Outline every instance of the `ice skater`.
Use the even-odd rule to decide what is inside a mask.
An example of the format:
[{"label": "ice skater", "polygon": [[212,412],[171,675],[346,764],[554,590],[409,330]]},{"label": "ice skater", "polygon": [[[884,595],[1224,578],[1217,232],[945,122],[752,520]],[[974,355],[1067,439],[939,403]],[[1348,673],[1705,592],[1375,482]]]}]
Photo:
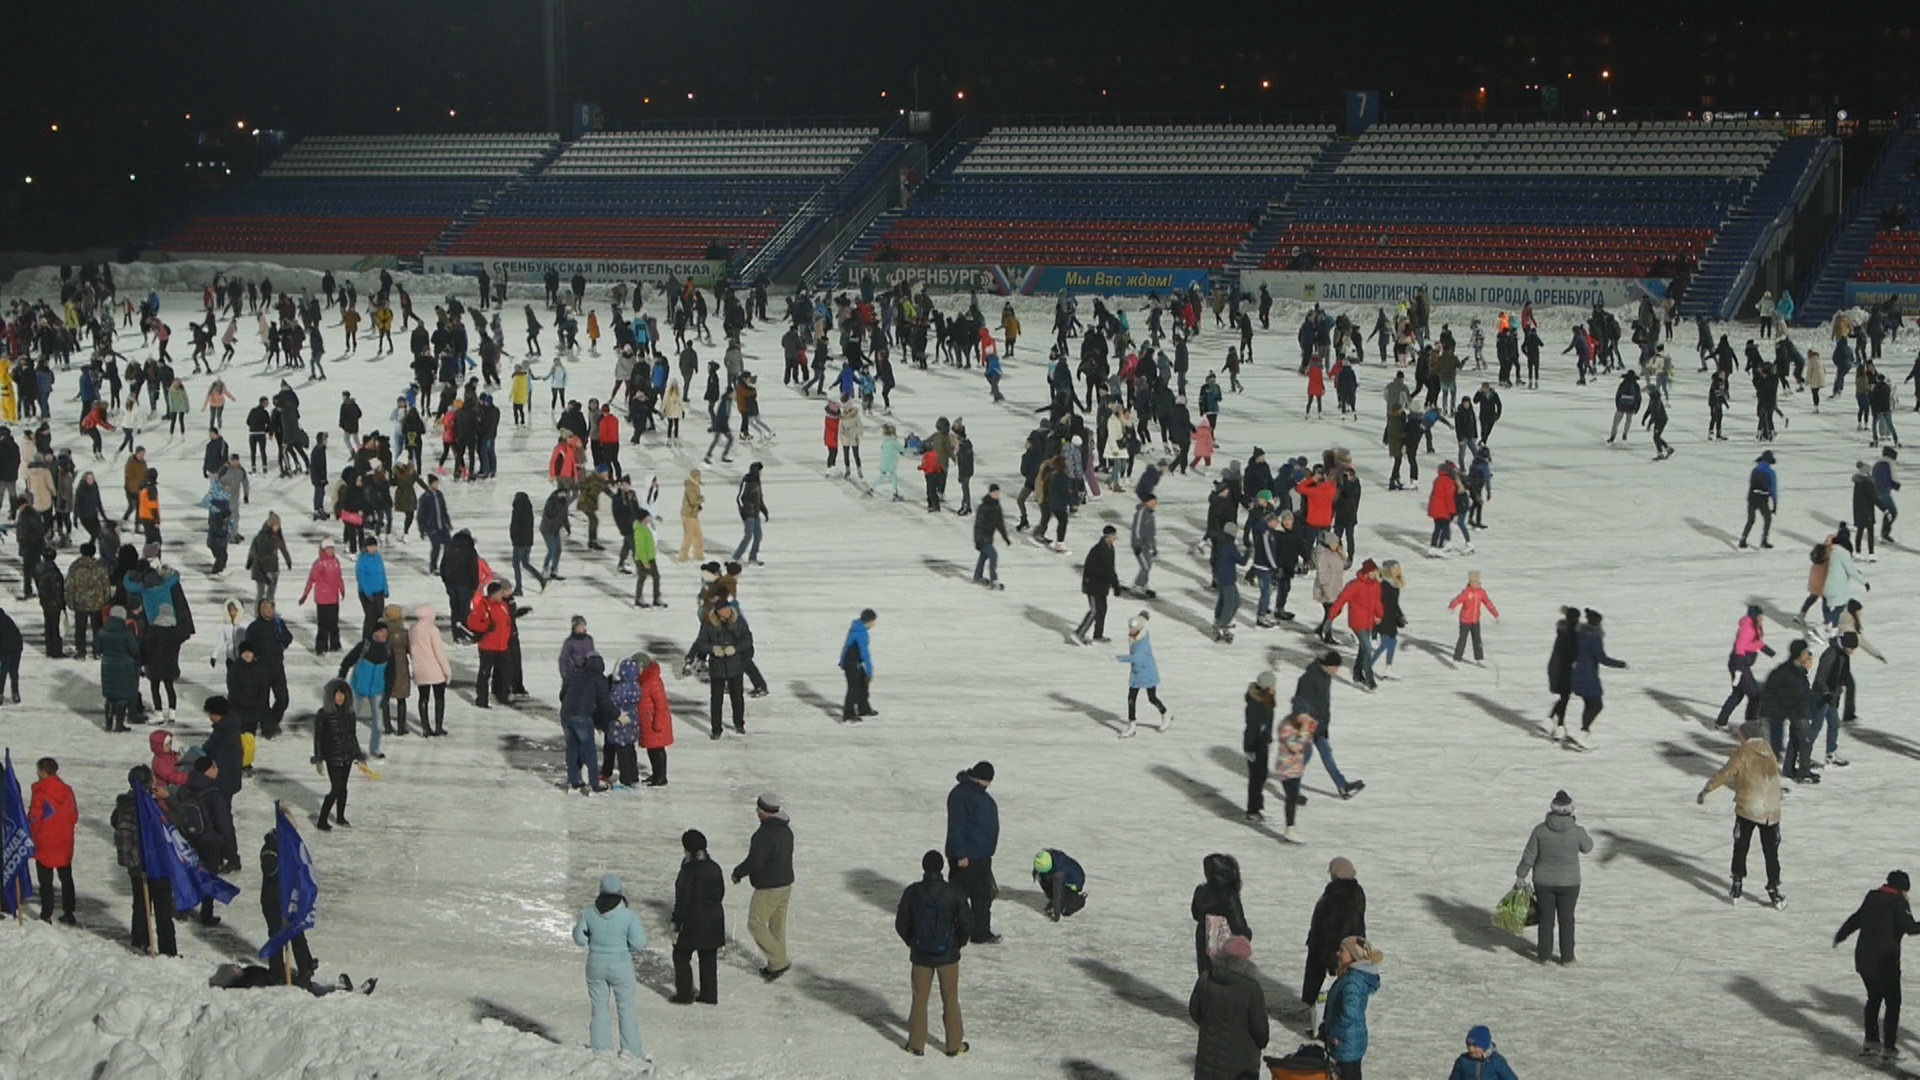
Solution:
[{"label": "ice skater", "polygon": [[1136,734],[1137,700],[1142,690],[1159,714],[1159,731],[1163,733],[1170,728],[1172,716],[1157,694],[1159,676],[1148,631],[1149,613],[1143,610],[1128,621],[1129,651],[1116,657],[1118,661],[1129,664],[1128,715],[1126,727],[1120,734],[1119,738],[1131,738]]}]

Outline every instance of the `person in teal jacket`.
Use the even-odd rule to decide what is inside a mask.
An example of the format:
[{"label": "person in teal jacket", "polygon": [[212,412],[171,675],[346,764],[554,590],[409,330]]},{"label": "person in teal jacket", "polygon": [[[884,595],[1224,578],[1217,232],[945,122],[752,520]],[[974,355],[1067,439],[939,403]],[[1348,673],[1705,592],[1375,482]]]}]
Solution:
[{"label": "person in teal jacket", "polygon": [[1335,1063],[1339,1080],[1361,1080],[1361,1061],[1366,1054],[1368,1039],[1366,1012],[1368,1001],[1380,986],[1378,967],[1384,956],[1363,937],[1353,936],[1342,941],[1338,955],[1338,976],[1328,991],[1323,1031],[1330,1059]]},{"label": "person in teal jacket", "polygon": [[588,948],[586,979],[591,1006],[590,1045],[594,1052],[612,1051],[612,1019],[608,1012],[609,998],[618,1015],[621,1051],[629,1057],[650,1061],[644,1052],[636,1012],[637,982],[631,957],[646,948],[646,936],[639,917],[627,906],[619,876],[609,873],[600,879],[600,893],[593,905],[582,910],[573,930],[574,944]]},{"label": "person in teal jacket", "polygon": [[1466,1037],[1466,1050],[1457,1059],[1448,1080],[1517,1080],[1516,1075],[1503,1057],[1496,1050],[1489,1028],[1483,1025],[1471,1028]]},{"label": "person in teal jacket", "polygon": [[1121,738],[1133,737],[1136,731],[1137,698],[1143,690],[1149,701],[1159,712],[1159,730],[1164,733],[1170,725],[1172,715],[1157,695],[1159,677],[1147,628],[1149,612],[1143,611],[1128,621],[1129,641],[1129,653],[1117,655],[1116,660],[1129,664],[1128,712],[1127,727],[1119,734]]},{"label": "person in teal jacket", "polygon": [[384,621],[384,612],[389,591],[389,584],[384,560],[379,550],[377,538],[371,535],[362,538],[361,550],[356,560],[354,569],[356,588],[363,611],[363,637],[371,636],[374,627]]},{"label": "person in teal jacket", "polygon": [[870,629],[877,620],[877,614],[870,608],[862,611],[857,619],[852,622],[840,652],[839,663],[846,680],[846,690],[840,719],[842,723],[856,723],[878,714],[870,705],[869,688],[874,672],[870,646]]}]

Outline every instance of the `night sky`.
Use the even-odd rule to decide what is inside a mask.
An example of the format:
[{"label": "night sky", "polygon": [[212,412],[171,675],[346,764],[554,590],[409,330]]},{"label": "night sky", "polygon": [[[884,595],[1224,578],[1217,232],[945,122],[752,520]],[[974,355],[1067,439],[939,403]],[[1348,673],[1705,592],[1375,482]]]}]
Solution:
[{"label": "night sky", "polygon": [[[1527,10],[1505,21],[1482,6],[1417,5],[1405,13],[1364,4],[1302,18],[1300,5],[1013,3],[816,5],[740,0],[666,4],[611,0],[567,0],[567,100],[599,103],[609,128],[691,119],[884,116],[911,105],[917,68],[920,107],[936,111],[936,131],[960,113],[1264,113],[1274,119],[1336,120],[1346,88],[1385,90],[1388,120],[1539,108],[1542,86],[1557,87],[1563,109],[1753,110],[1888,116],[1920,98],[1920,38],[1913,27],[1815,23],[1813,11],[1743,22],[1632,22],[1592,5]],[[13,68],[0,103],[0,133],[9,149],[0,179],[0,249],[46,239],[45,232],[122,233],[133,223],[164,232],[164,212],[224,172],[194,174],[184,163],[220,159],[244,175],[257,156],[253,127],[309,133],[528,130],[543,128],[542,0],[351,0],[266,3],[196,0],[136,7],[117,1],[95,8],[33,2],[3,24]]]}]

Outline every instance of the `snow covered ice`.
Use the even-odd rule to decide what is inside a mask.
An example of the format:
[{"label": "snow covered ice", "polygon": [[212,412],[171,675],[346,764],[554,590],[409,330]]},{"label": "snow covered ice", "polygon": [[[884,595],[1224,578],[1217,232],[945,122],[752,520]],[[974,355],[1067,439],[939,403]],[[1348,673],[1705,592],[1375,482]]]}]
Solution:
[{"label": "snow covered ice", "polygon": [[[354,779],[351,830],[307,831],[320,884],[319,977],[379,978],[373,998],[205,988],[215,961],[250,955],[264,938],[254,854],[278,798],[309,823],[326,787],[310,766],[310,714],[338,661],[313,658],[314,610],[291,603],[322,535],[306,478],[255,474],[241,534],[278,509],[295,559],[279,593],[292,630],[290,731],[259,746],[256,773],[236,803],[244,891],[215,929],[180,921],[181,960],[151,962],[124,952],[130,898],[105,819],[146,739],[101,732],[98,664],[39,656],[37,603],[7,605],[28,637],[20,705],[0,709],[16,765],[56,756],[82,810],[75,862],[82,929],[0,927],[0,1059],[22,1076],[627,1074],[632,1066],[587,1055],[583,954],[568,933],[602,873],[618,873],[651,941],[639,961],[641,1031],[662,1075],[685,1078],[958,1076],[1158,1079],[1191,1074],[1192,891],[1208,851],[1237,855],[1278,1055],[1306,1040],[1298,989],[1307,921],[1333,855],[1351,857],[1369,897],[1368,935],[1387,956],[1369,1015],[1372,1076],[1444,1076],[1471,1025],[1486,1023],[1520,1076],[1800,1076],[1852,1061],[1859,1044],[1860,984],[1831,933],[1890,869],[1914,866],[1913,610],[1911,550],[1884,544],[1866,600],[1871,636],[1891,663],[1856,657],[1861,716],[1840,738],[1851,766],[1787,796],[1781,854],[1788,911],[1764,909],[1757,850],[1745,900],[1727,900],[1730,797],[1693,798],[1734,742],[1712,729],[1735,623],[1750,601],[1767,609],[1770,643],[1785,652],[1813,544],[1849,515],[1852,464],[1878,454],[1852,426],[1851,394],[1814,416],[1804,394],[1785,397],[1773,550],[1735,552],[1754,444],[1750,386],[1736,377],[1726,442],[1706,443],[1705,377],[1694,372],[1691,326],[1675,330],[1670,461],[1655,463],[1646,431],[1605,446],[1614,378],[1578,388],[1564,347],[1575,310],[1542,309],[1543,388],[1503,390],[1492,499],[1472,556],[1424,560],[1428,471],[1455,448],[1442,428],[1414,491],[1388,493],[1377,356],[1360,366],[1360,421],[1299,418],[1298,303],[1280,302],[1222,416],[1212,476],[1259,444],[1273,459],[1347,446],[1366,486],[1355,557],[1403,562],[1407,622],[1392,679],[1371,695],[1337,679],[1333,730],[1341,769],[1368,787],[1345,802],[1311,763],[1299,846],[1280,843],[1277,784],[1263,824],[1243,822],[1242,692],[1270,664],[1284,700],[1315,646],[1305,581],[1291,595],[1302,621],[1259,630],[1246,589],[1234,644],[1211,641],[1205,563],[1185,553],[1200,531],[1208,482],[1198,474],[1161,481],[1156,600],[1114,599],[1105,647],[1065,643],[1084,609],[1077,565],[1105,522],[1127,528],[1130,492],[1095,498],[1073,519],[1064,556],[1016,537],[1001,553],[1002,593],[971,586],[971,519],[925,513],[908,460],[897,505],[823,473],[822,402],[780,387],[780,324],[749,330],[744,344],[776,442],[739,445],[732,464],[705,466],[707,557],[723,558],[740,536],[730,493],[750,461],[766,463],[766,564],[741,578],[770,697],[747,702],[748,738],[708,741],[704,684],[669,677],[677,733],[669,787],[583,799],[563,792],[555,655],[573,614],[583,614],[608,662],[644,649],[673,669],[695,633],[696,564],[660,561],[668,610],[634,610],[627,578],[575,528],[557,581],[522,623],[530,701],[478,713],[470,704],[475,654],[457,646],[446,739],[386,737],[380,782]],[[904,1055],[909,969],[892,913],[924,850],[943,846],[945,797],[956,772],[983,758],[997,765],[1001,945],[967,948],[959,977],[970,1053],[958,1062]],[[723,869],[743,858],[758,792],[782,792],[797,838],[788,977],[763,985],[746,924],[747,885],[731,886],[718,1007],[671,1008],[668,915],[683,829],[703,829]],[[996,481],[1012,504],[1022,441],[1043,404],[1050,301],[1020,300],[1026,332],[994,406],[979,371],[896,364],[893,422],[926,433],[938,417],[965,417],[978,459],[974,500]],[[225,685],[210,659],[219,604],[252,595],[243,570],[212,581],[196,503],[206,418],[197,411],[182,438],[149,421],[140,439],[160,473],[167,562],[181,570],[200,628],[182,655],[180,745],[195,745],[208,728],[197,705]],[[1597,844],[1583,866],[1578,967],[1534,964],[1531,943],[1490,925],[1528,834],[1564,787]],[[1615,658],[1591,754],[1546,740],[1545,662],[1561,605],[1602,610]],[[527,429],[503,421],[496,481],[444,484],[452,514],[499,574],[510,566],[506,513],[516,489],[542,498],[551,434],[539,386]],[[345,357],[329,310],[327,382],[294,377],[309,431],[324,430],[349,389],[377,431],[409,375],[403,360]],[[1124,619],[1146,607],[1165,701],[1181,723],[1125,741]],[[697,401],[679,441],[622,447],[628,472],[660,477],[661,551],[678,550],[678,485],[706,447]],[[874,608],[875,721],[839,726],[838,643],[862,607]],[[1088,908],[1053,925],[1025,865],[1040,847],[1064,849],[1087,867]],[[1486,626],[1487,664],[1454,664],[1449,600],[1477,568],[1502,617]],[[120,268],[123,296],[163,278],[163,317],[183,332],[210,267]],[[445,603],[417,535],[385,548],[394,604]],[[278,386],[244,317],[236,363],[222,375],[243,403]],[[570,398],[602,397],[612,382],[612,344],[573,360]],[[59,376],[56,440],[88,465],[72,399],[78,374]],[[1196,384],[1233,343],[1204,312],[1193,352]],[[16,278],[4,298],[56,298],[46,272]],[[456,281],[412,281],[416,311],[430,308]],[[1457,335],[1493,310],[1438,309]],[[1882,362],[1898,378],[1913,340],[1905,337]],[[519,306],[507,306],[507,349],[520,352]],[[98,466],[112,508],[120,461]],[[277,288],[318,277],[272,269]],[[197,408],[208,379],[183,374]],[[871,480],[879,433],[864,434]],[[17,555],[0,572],[17,596]]]}]

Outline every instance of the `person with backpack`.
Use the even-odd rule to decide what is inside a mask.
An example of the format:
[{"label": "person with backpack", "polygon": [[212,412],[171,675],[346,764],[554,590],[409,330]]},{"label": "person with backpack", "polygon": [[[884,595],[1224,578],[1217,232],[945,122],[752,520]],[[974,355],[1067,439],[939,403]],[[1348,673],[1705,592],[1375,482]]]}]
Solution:
[{"label": "person with backpack", "polygon": [[609,998],[617,1018],[622,1052],[628,1057],[651,1063],[644,1050],[637,1019],[637,981],[632,958],[646,948],[646,936],[639,918],[627,904],[619,876],[607,873],[600,878],[599,894],[592,906],[582,909],[572,933],[574,943],[588,950],[586,978],[591,1008],[590,1047],[596,1054],[613,1050],[613,1016],[609,1011]]},{"label": "person with backpack", "polygon": [[71,787],[59,778],[59,764],[53,757],[42,757],[36,764],[36,780],[31,789],[27,813],[41,902],[40,920],[47,923],[53,920],[54,882],[58,876],[62,913],[59,920],[65,925],[76,925],[76,900],[72,869],[74,835],[78,820],[77,806]]},{"label": "person with backpack", "polygon": [[1195,947],[1197,972],[1204,977],[1210,966],[1220,943],[1230,936],[1251,939],[1253,933],[1245,917],[1241,898],[1242,880],[1239,862],[1231,854],[1211,853],[1203,858],[1203,882],[1195,888],[1189,909],[1195,924]]},{"label": "person with backpack", "polygon": [[[698,829],[682,833],[684,856],[675,884],[675,898],[670,918],[674,935],[672,954],[676,990],[670,1001],[678,1006],[699,1002],[717,1006],[717,950],[726,944],[724,897],[726,885],[723,873],[708,853],[706,837]],[[693,978],[692,961],[697,954],[701,975],[697,994]]]},{"label": "person with backpack", "polygon": [[980,932],[967,897],[960,888],[941,879],[945,864],[940,852],[929,850],[922,856],[923,879],[904,888],[896,908],[895,932],[910,951],[912,994],[905,1051],[923,1057],[927,1039],[929,997],[937,980],[942,1001],[946,1056],[956,1057],[967,1052],[958,986],[959,964],[964,946]]},{"label": "person with backpack", "polygon": [[1888,1064],[1900,1057],[1897,1042],[1901,989],[1900,957],[1903,937],[1920,934],[1920,924],[1912,914],[1908,898],[1911,887],[1909,875],[1900,869],[1889,873],[1884,885],[1866,894],[1859,908],[1845,921],[1832,938],[1835,947],[1858,932],[1854,956],[1855,969],[1864,984],[1867,996],[1864,1011],[1865,1037],[1860,1054],[1863,1058],[1876,1053]]},{"label": "person with backpack", "polygon": [[956,774],[956,782],[947,799],[947,825],[945,855],[953,864],[951,884],[963,893],[971,908],[969,941],[978,944],[998,944],[1002,938],[992,932],[991,906],[998,889],[992,873],[992,859],[997,849],[999,824],[997,804],[988,789],[996,777],[993,763],[984,760]]},{"label": "person with backpack", "polygon": [[1261,1052],[1269,1043],[1270,1033],[1264,993],[1251,962],[1252,945],[1248,937],[1237,935],[1227,938],[1212,964],[1201,972],[1190,995],[1187,1012],[1198,1028],[1194,1080],[1236,1080],[1257,1075],[1262,1065]]}]

